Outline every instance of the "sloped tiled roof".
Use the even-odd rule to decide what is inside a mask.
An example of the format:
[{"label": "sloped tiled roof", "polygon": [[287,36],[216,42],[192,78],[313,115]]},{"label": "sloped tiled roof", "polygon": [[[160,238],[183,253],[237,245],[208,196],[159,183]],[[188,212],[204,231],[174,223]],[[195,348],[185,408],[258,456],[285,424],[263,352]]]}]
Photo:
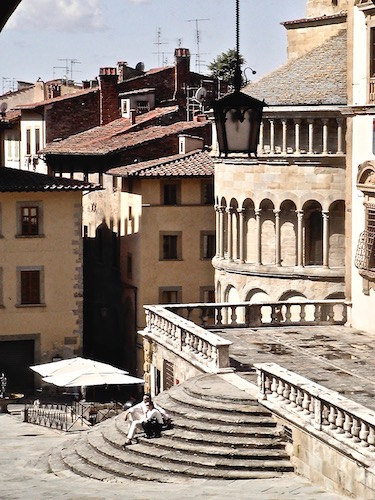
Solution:
[{"label": "sloped tiled roof", "polygon": [[130,127],[125,123],[122,130],[120,123],[116,132],[116,125],[112,123],[112,127],[105,126],[101,127],[97,127],[86,132],[72,136],[60,142],[48,144],[41,153],[49,154],[70,155],[104,155],[135,147],[142,144],[158,139],[185,132],[189,130],[206,126],[208,122],[179,122],[164,126],[149,126],[143,129],[132,131]]},{"label": "sloped tiled roof", "polygon": [[0,167],[0,192],[40,192],[53,191],[57,192],[68,191],[82,191],[100,189],[100,186],[92,184],[87,182],[59,177],[54,177],[33,172],[27,171],[4,167]]},{"label": "sloped tiled roof", "polygon": [[125,166],[110,169],[107,173],[112,175],[124,177],[144,177],[148,178],[163,177],[200,177],[213,176],[214,172],[214,164],[210,155],[206,152],[198,150],[183,155],[179,154],[147,161]]},{"label": "sloped tiled roof", "polygon": [[332,37],[320,46],[305,54],[289,62],[258,81],[245,87],[244,92],[260,100],[264,100],[268,106],[287,105],[343,105],[347,103],[347,63],[346,30],[341,30],[338,34]]}]

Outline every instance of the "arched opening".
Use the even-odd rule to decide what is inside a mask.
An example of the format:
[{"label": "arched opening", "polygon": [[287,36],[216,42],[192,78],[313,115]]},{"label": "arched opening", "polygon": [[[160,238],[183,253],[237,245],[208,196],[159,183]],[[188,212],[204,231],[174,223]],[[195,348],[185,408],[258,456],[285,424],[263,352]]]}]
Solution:
[{"label": "arched opening", "polygon": [[297,265],[297,221],[296,206],[294,202],[290,200],[284,200],[280,207],[280,255],[281,265],[285,267]]},{"label": "arched opening", "polygon": [[321,266],[323,263],[323,228],[322,207],[317,201],[311,201],[306,204],[304,208],[304,218],[305,240],[305,266]]}]

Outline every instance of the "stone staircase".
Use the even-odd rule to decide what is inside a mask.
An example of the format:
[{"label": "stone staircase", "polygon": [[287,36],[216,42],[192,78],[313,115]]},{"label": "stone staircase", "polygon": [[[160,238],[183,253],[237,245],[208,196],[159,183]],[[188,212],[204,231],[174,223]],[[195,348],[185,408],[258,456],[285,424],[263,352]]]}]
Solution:
[{"label": "stone staircase", "polygon": [[293,467],[285,450],[285,441],[281,430],[276,424],[271,414],[244,392],[215,375],[201,375],[160,394],[155,400],[173,417],[174,429],[163,431],[161,438],[146,439],[143,434],[137,434],[137,443],[124,447],[128,426],[121,414],[93,427],[88,431],[80,433],[78,438],[67,443],[63,450],[54,450],[49,457],[49,468],[57,475],[66,477],[75,474],[104,481],[115,482],[132,479],[166,482],[177,482],[187,478],[232,479],[274,478],[293,471]]}]

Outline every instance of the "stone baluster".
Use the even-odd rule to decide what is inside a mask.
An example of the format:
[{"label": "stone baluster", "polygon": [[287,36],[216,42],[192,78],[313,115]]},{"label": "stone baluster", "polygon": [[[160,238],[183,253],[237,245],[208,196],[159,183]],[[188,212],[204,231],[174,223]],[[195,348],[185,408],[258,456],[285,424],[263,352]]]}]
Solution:
[{"label": "stone baluster", "polygon": [[352,419],[350,415],[346,413],[345,415],[345,419],[343,424],[344,434],[346,438],[351,438],[353,437],[351,432],[352,426]]},{"label": "stone baluster", "polygon": [[296,408],[297,404],[296,405],[297,392],[296,387],[292,385],[290,389],[290,393],[289,397],[290,405],[292,408]]},{"label": "stone baluster", "polygon": [[256,239],[257,251],[256,261],[257,265],[262,265],[261,244],[261,214],[262,210],[260,209],[255,209],[256,227],[257,234],[256,235],[257,241]]},{"label": "stone baluster", "polygon": [[359,433],[359,438],[361,442],[360,444],[364,447],[368,447],[369,445],[368,441],[369,431],[369,427],[366,423],[362,421]]},{"label": "stone baluster", "polygon": [[313,137],[314,139],[314,119],[309,119],[308,122],[308,152],[309,154],[313,154],[314,150]]},{"label": "stone baluster", "polygon": [[312,412],[314,416],[313,424],[315,429],[320,430],[321,430],[322,426],[322,420],[323,422],[322,415],[322,410],[323,408],[321,400],[317,398],[311,398],[314,403]]},{"label": "stone baluster", "polygon": [[276,377],[273,377],[272,379],[271,388],[270,386],[271,392],[271,396],[276,399],[277,399],[278,396],[277,391],[278,385],[278,381]]},{"label": "stone baluster", "polygon": [[334,406],[330,406],[328,418],[329,425],[330,429],[336,429],[337,410],[336,409]]},{"label": "stone baluster", "polygon": [[375,451],[375,429],[373,426],[369,426],[369,434],[367,440],[367,441],[369,445],[369,450],[371,451]]},{"label": "stone baluster", "polygon": [[358,419],[354,417],[352,420],[351,434],[352,434],[354,442],[359,443],[360,441],[359,435],[361,427]]},{"label": "stone baluster", "polygon": [[309,394],[305,392],[303,398],[302,404],[303,412],[306,416],[307,415],[310,413],[309,407],[310,409],[310,396]]},{"label": "stone baluster", "polygon": [[337,430],[336,428],[336,430],[338,434],[342,434],[345,432],[344,429],[345,416],[343,411],[338,408],[337,411],[337,417],[335,422]]}]

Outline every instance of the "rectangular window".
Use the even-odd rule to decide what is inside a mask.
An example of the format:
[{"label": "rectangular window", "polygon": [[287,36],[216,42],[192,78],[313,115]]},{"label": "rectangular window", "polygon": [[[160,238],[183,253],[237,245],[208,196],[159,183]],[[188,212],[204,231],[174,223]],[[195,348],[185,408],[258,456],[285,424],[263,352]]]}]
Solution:
[{"label": "rectangular window", "polygon": [[38,152],[40,148],[40,130],[41,129],[37,128],[35,130],[35,153],[39,153]]},{"label": "rectangular window", "polygon": [[161,196],[162,200],[162,204],[167,205],[178,205],[181,203],[180,196],[180,184],[177,180],[176,182],[162,182],[161,186],[162,190]]},{"label": "rectangular window", "polygon": [[21,208],[21,234],[24,236],[39,235],[39,219],[38,206],[25,206]]},{"label": "rectangular window", "polygon": [[213,205],[214,203],[214,186],[213,181],[207,182],[209,181],[203,181],[201,185],[201,203],[205,205]]},{"label": "rectangular window", "polygon": [[181,260],[182,256],[181,240],[182,236],[182,232],[178,232],[174,233],[160,233],[160,260]]},{"label": "rectangular window", "polygon": [[370,77],[374,77],[375,75],[375,28],[371,28],[370,31]]},{"label": "rectangular window", "polygon": [[37,304],[41,304],[40,283],[40,270],[20,270],[21,298],[20,303],[23,305]]},{"label": "rectangular window", "polygon": [[181,303],[182,301],[182,288],[180,287],[162,287],[160,288],[159,289],[159,300],[160,304],[174,304]]},{"label": "rectangular window", "polygon": [[216,248],[216,240],[215,233],[213,232],[201,232],[201,259],[205,260],[210,259],[211,259],[215,256]]},{"label": "rectangular window", "polygon": [[26,154],[29,155],[31,154],[31,131],[32,130],[28,129],[26,131]]}]

